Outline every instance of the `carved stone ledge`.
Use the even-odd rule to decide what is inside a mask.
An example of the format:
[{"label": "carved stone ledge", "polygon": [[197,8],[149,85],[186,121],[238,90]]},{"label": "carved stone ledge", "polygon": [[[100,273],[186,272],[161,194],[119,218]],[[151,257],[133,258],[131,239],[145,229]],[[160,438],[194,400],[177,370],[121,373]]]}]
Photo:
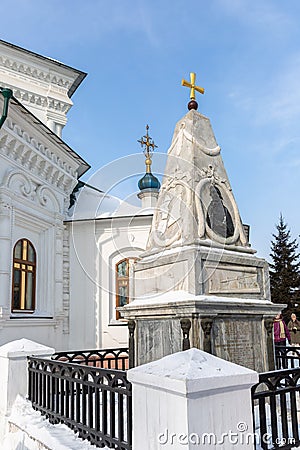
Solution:
[{"label": "carved stone ledge", "polygon": [[67,78],[63,78],[61,75],[53,74],[39,70],[35,66],[31,66],[28,64],[20,63],[19,61],[4,56],[0,56],[0,65],[20,74],[24,74],[28,77],[31,77],[38,80],[44,81],[48,83],[51,83],[65,89],[67,91],[69,90],[71,83]]},{"label": "carved stone ledge", "polygon": [[[72,102],[67,102],[59,101],[53,98],[46,97],[41,95],[39,95],[33,92],[29,92],[18,88],[19,89],[14,89],[14,96],[20,101],[25,104],[32,105],[36,105],[46,110],[54,110],[64,115],[68,112],[72,105]],[[1,82],[0,85],[1,87]]]}]

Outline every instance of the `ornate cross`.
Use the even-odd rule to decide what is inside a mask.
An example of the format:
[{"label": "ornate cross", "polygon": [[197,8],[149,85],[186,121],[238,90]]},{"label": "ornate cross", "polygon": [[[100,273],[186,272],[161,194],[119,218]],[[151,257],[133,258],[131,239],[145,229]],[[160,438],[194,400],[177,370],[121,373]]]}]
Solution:
[{"label": "ornate cross", "polygon": [[155,145],[153,140],[148,134],[149,127],[150,126],[146,125],[146,135],[145,135],[138,141],[141,145],[143,149],[144,145],[145,147],[143,151],[146,158],[146,169],[147,173],[151,173],[151,167],[152,161],[151,159],[154,149],[158,147]]},{"label": "ornate cross", "polygon": [[190,88],[191,89],[190,94],[190,98],[191,100],[195,100],[195,90],[200,93],[203,94],[204,94],[204,88],[200,87],[195,85],[196,75],[194,72],[190,73],[190,82],[189,82],[184,79],[182,79],[182,86],[185,86]]},{"label": "ornate cross", "polygon": [[[157,147],[154,143],[153,139],[148,135],[149,126],[147,124],[146,126],[146,135],[145,135],[139,140],[138,141],[141,145],[142,147],[145,146],[145,148],[144,152],[147,154],[151,154],[156,147],[157,149]],[[151,149],[153,150],[150,150]]]}]

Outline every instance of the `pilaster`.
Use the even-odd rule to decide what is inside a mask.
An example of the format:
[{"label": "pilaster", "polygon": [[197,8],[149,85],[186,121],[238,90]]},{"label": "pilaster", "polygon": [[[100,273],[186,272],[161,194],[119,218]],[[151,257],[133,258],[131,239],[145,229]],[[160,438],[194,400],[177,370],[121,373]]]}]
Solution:
[{"label": "pilaster", "polygon": [[1,250],[0,263],[0,284],[1,288],[0,305],[3,308],[8,310],[10,309],[11,289],[11,278],[12,256],[12,208],[11,199],[7,196],[0,194],[0,246]]}]

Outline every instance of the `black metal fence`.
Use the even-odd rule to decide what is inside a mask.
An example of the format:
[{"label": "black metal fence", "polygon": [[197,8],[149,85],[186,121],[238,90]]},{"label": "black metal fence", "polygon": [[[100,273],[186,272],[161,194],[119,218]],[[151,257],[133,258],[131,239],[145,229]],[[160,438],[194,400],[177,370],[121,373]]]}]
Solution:
[{"label": "black metal fence", "polygon": [[295,368],[300,367],[300,346],[284,346],[282,347],[275,347],[275,366],[277,370],[279,370],[289,368]]},{"label": "black metal fence", "polygon": [[52,359],[67,362],[86,365],[101,368],[113,369],[122,370],[127,370],[129,367],[129,348],[116,348],[118,349],[91,350],[73,351],[63,352],[59,352],[52,355]]},{"label": "black metal fence", "polygon": [[28,395],[34,409],[40,411],[52,424],[64,423],[76,432],[81,438],[86,439],[96,446],[112,448],[122,450],[132,450],[132,389],[131,384],[127,379],[125,371],[95,367],[81,364],[33,357],[28,357],[29,381]]},{"label": "black metal fence", "polygon": [[259,383],[252,388],[252,393],[254,424],[254,428],[257,439],[257,447],[266,450],[280,449],[285,450],[300,446],[298,411],[300,415],[300,368],[296,368],[264,373],[259,374]]}]

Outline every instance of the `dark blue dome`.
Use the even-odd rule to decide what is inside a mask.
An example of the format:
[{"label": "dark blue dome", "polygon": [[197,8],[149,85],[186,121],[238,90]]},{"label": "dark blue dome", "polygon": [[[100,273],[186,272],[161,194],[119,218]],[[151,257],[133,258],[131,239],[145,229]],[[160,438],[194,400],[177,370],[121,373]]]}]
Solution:
[{"label": "dark blue dome", "polygon": [[159,190],[160,188],[160,183],[158,179],[151,173],[147,173],[139,180],[138,185],[138,186],[140,190],[153,189]]}]

